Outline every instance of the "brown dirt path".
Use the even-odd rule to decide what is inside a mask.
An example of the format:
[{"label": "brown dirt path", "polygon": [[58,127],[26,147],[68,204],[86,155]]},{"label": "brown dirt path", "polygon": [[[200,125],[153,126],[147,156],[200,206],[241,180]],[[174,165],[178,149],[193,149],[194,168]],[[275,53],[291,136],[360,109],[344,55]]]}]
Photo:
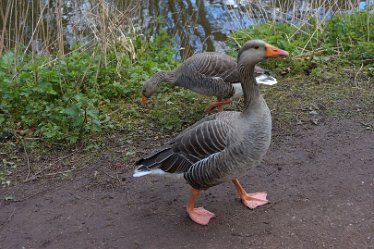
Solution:
[{"label": "brown dirt path", "polygon": [[185,212],[184,208],[190,189],[187,185],[176,180],[153,177],[135,179],[131,177],[132,171],[130,166],[124,171],[124,181],[119,183],[108,177],[107,181],[113,184],[97,184],[96,170],[109,165],[104,155],[94,161],[72,180],[56,181],[43,180],[7,189],[0,197],[11,195],[19,200],[24,196],[29,198],[15,202],[2,201],[0,207],[0,248],[6,249],[21,248],[171,248],[368,248],[374,248],[374,132],[363,128],[358,121],[346,120],[327,120],[325,123],[307,130],[299,128],[294,135],[277,137],[264,162],[240,180],[248,191],[267,191],[271,203],[252,211],[246,208],[236,199],[233,186],[228,183],[211,189],[200,195],[199,203],[217,215],[207,227],[199,226],[190,221]]}]

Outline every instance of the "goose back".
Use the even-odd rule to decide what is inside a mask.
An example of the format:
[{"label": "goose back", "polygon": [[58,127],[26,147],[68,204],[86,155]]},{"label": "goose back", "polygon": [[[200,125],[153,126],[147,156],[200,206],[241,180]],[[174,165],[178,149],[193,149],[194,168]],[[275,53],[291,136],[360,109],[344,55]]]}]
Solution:
[{"label": "goose back", "polygon": [[236,178],[244,174],[252,167],[258,164],[264,156],[270,145],[271,139],[271,118],[270,111],[260,95],[259,98],[259,103],[256,104],[256,110],[252,110],[250,117],[244,116],[237,112],[225,112],[230,114],[222,117],[221,122],[224,122],[231,127],[226,135],[226,142],[225,149],[193,164],[189,170],[184,173],[184,177],[191,186],[197,189],[205,189]]},{"label": "goose back", "polygon": [[197,189],[206,189],[241,175],[261,160],[270,144],[271,130],[271,124],[270,111],[267,107],[264,101],[254,109],[250,119],[243,118],[240,112],[225,112],[210,116],[202,120],[186,130],[159,150],[140,160],[136,164],[138,168],[134,174],[139,176],[147,174],[153,174],[163,172],[167,174],[174,174],[178,177],[183,176],[190,185]]},{"label": "goose back", "polygon": [[214,52],[205,52],[207,53],[196,54],[185,61],[175,70],[175,85],[183,87],[204,95],[211,96],[215,96],[224,98],[228,98],[233,95],[235,90],[231,83],[235,82],[239,82],[239,75],[236,69],[236,60],[232,57],[222,54]]},{"label": "goose back", "polygon": [[[177,69],[170,71],[161,71],[156,73],[145,82],[142,91],[142,95],[147,98],[151,97],[162,82],[186,88],[206,96],[214,96],[224,98],[238,98],[242,96],[242,92],[239,73],[237,67],[236,59],[227,55],[215,52],[205,52],[203,53],[195,54],[183,62]],[[276,79],[265,74],[265,70],[256,66],[255,69],[255,75],[260,83],[265,84],[276,84]]]},{"label": "goose back", "polygon": [[[223,98],[229,98],[235,96],[236,99],[242,95],[239,72],[237,68],[237,62],[235,58],[227,55],[215,52],[205,52],[203,53],[195,54],[183,62],[174,72],[174,84],[191,90],[206,96],[215,96]],[[255,66],[255,76],[264,75],[265,70],[257,66]],[[236,87],[232,84],[237,84],[237,87]],[[270,77],[270,79],[275,80],[274,78]]]},{"label": "goose back", "polygon": [[[258,40],[253,40],[244,44],[239,51],[237,66],[240,76],[242,88],[244,95],[244,107],[243,112],[223,112],[204,118],[186,130],[159,150],[149,156],[138,161],[134,176],[139,176],[155,173],[173,174],[184,177],[191,186],[196,189],[205,189],[238,177],[260,162],[270,146],[271,136],[271,113],[265,101],[259,91],[254,74],[256,64],[265,58],[281,56],[287,56],[288,52],[284,51]],[[214,70],[203,64],[199,67],[200,72],[213,73]],[[185,63],[188,68],[194,67],[195,63]]]}]

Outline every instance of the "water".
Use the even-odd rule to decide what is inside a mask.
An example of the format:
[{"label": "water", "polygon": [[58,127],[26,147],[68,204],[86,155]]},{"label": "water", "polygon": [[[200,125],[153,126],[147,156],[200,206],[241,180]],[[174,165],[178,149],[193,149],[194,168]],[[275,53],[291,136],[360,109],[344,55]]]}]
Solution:
[{"label": "water", "polygon": [[[175,48],[181,58],[186,58],[195,52],[208,51],[224,51],[227,38],[232,30],[253,26],[266,20],[296,22],[301,22],[311,15],[321,19],[329,17],[334,11],[358,8],[365,9],[366,1],[334,1],[329,5],[321,7],[320,3],[327,3],[323,0],[308,1],[270,0],[169,0],[164,1],[150,0],[107,0],[105,2],[110,12],[126,13],[126,16],[131,16],[131,24],[120,28],[124,29],[123,32],[128,32],[130,26],[141,31],[148,37],[156,36],[161,30],[165,30],[175,41]],[[95,36],[93,31],[100,29],[100,23],[92,11],[100,5],[105,0],[42,0],[36,1],[10,0],[6,1],[2,0],[0,4],[0,11],[6,13],[9,8],[13,9],[6,19],[3,13],[0,17],[0,29],[8,31],[2,34],[2,41],[5,46],[12,46],[12,41],[24,39],[26,46],[35,48],[37,51],[57,49],[62,46],[69,47],[76,39],[83,43],[89,43]],[[24,24],[22,32],[16,29]],[[37,33],[35,27],[40,27]],[[32,42],[27,42],[33,37]]]}]

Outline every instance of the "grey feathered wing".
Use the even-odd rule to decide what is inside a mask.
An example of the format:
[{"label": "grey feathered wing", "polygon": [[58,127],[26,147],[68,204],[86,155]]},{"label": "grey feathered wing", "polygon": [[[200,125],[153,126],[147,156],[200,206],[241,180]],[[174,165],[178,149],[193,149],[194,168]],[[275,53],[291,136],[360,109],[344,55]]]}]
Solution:
[{"label": "grey feathered wing", "polygon": [[240,82],[239,74],[237,70],[237,63],[236,59],[230,56],[220,53],[212,52],[210,53],[204,53],[206,54],[210,54],[210,56],[205,56],[202,54],[201,58],[195,58],[200,60],[195,60],[193,64],[196,66],[196,70],[201,74],[207,77],[218,77],[222,79],[226,82]]},{"label": "grey feathered wing", "polygon": [[[240,83],[240,78],[239,73],[237,69],[237,62],[236,58],[223,54],[215,52],[204,52],[206,53],[198,54],[194,55],[187,64],[192,64],[195,68],[192,70],[206,77],[218,77],[224,80],[224,82],[235,83]],[[256,65],[255,68],[255,77],[268,73],[264,69]]]},{"label": "grey feathered wing", "polygon": [[140,176],[147,172],[151,173],[154,170],[158,169],[168,173],[174,173],[178,174],[187,172],[193,164],[214,154],[223,151],[227,144],[227,137],[230,131],[230,124],[221,119],[217,119],[217,114],[203,119],[187,129],[174,139],[157,151],[152,153],[136,162],[137,168],[134,175],[138,172]]}]

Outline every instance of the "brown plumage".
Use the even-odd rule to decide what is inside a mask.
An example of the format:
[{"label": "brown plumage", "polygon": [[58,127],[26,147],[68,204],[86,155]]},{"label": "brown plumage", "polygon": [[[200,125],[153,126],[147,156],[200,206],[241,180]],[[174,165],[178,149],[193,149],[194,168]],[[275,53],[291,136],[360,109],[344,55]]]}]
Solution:
[{"label": "brown plumage", "polygon": [[187,206],[187,211],[192,220],[205,226],[214,215],[205,209],[194,207],[198,192],[226,181],[232,180],[242,201],[250,209],[267,203],[266,193],[256,193],[248,194],[241,186],[237,179],[262,160],[270,144],[271,136],[271,113],[259,91],[254,74],[255,64],[266,58],[281,56],[288,56],[287,52],[274,47],[260,40],[253,40],[244,44],[239,52],[237,65],[244,96],[244,108],[242,112],[227,111],[218,113],[204,118],[185,130],[180,134],[158,150],[136,162],[135,177],[143,176],[149,174],[157,174],[175,176],[183,178],[194,188]]},{"label": "brown plumage", "polygon": [[[170,71],[161,71],[156,73],[144,83],[142,94],[142,105],[144,106],[146,100],[151,97],[162,82],[164,82],[189,89],[197,93],[208,96],[216,96],[218,101],[210,104],[205,110],[208,111],[216,107],[222,112],[222,104],[226,104],[231,103],[230,98],[238,98],[242,96],[242,91],[240,83],[240,77],[238,72],[236,59],[227,55],[215,52],[206,52],[193,55],[181,64],[177,69]],[[267,84],[276,84],[276,79],[265,74],[265,70],[256,66],[255,69],[255,75],[258,83]]]}]

